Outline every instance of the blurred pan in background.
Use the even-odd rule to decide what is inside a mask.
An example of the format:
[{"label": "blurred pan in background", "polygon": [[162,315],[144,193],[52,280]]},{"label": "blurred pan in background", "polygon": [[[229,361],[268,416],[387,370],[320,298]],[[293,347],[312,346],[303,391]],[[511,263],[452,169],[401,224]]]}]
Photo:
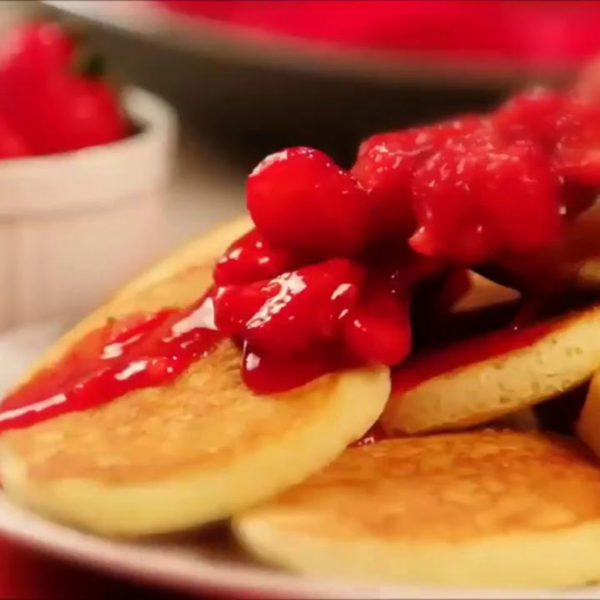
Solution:
[{"label": "blurred pan in background", "polygon": [[345,163],[351,162],[358,140],[374,131],[405,126],[458,112],[487,108],[515,88],[531,82],[554,83],[562,81],[600,48],[600,4],[595,2],[427,1],[382,2],[296,1],[245,1],[135,0],[47,0],[44,6],[86,22],[96,45],[119,67],[123,77],[165,96],[179,107],[186,122],[245,168],[279,147],[304,144],[320,147]]}]

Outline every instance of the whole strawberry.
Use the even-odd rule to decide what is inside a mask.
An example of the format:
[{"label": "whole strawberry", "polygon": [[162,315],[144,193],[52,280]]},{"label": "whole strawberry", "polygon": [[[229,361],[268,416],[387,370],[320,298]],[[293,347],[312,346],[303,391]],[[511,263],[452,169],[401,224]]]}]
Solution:
[{"label": "whole strawberry", "polygon": [[25,25],[13,31],[0,47],[0,112],[11,126],[22,135],[33,154],[43,155],[76,150],[87,147],[107,144],[122,139],[128,135],[130,127],[116,93],[101,74],[90,70],[77,68],[77,59],[83,51],[68,33],[53,23],[34,23]]},{"label": "whole strawberry", "polygon": [[0,159],[4,159],[24,157],[32,154],[31,150],[28,146],[26,142],[19,133],[15,131],[10,124],[0,116]]}]

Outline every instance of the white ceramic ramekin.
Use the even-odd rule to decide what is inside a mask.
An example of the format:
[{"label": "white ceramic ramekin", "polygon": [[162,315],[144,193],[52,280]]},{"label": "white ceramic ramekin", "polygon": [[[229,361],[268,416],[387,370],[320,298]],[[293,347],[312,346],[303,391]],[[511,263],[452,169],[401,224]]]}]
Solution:
[{"label": "white ceramic ramekin", "polygon": [[62,314],[77,314],[100,302],[154,257],[160,244],[163,201],[171,170],[176,132],[176,118],[172,109],[159,98],[139,89],[128,89],[124,96],[126,110],[140,130],[127,139],[116,143],[58,155],[0,161],[0,329],[25,322]]}]

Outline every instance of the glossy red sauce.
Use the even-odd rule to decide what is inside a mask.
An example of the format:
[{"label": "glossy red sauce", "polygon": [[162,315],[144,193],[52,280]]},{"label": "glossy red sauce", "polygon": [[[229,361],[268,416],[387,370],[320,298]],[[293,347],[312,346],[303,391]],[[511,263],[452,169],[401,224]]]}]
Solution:
[{"label": "glossy red sauce", "polygon": [[[108,321],[106,325],[85,335],[65,357],[50,367],[41,371],[27,383],[5,398],[0,413],[0,431],[23,428],[65,413],[85,410],[110,401],[129,392],[144,388],[169,384],[194,362],[206,356],[223,337],[215,328],[213,301],[210,292],[188,308],[163,310],[152,315],[140,315]],[[409,360],[393,373],[393,394],[414,387],[425,380],[445,372],[531,345],[554,329],[560,321],[556,319],[529,326],[516,326],[453,344]],[[247,386],[258,393],[276,393],[300,386],[324,374],[357,365],[340,348],[323,346],[312,348],[310,352],[285,359],[261,356],[244,345],[242,359],[242,377]],[[377,425],[352,445],[358,446],[385,440],[385,432]]]},{"label": "glossy red sauce", "polygon": [[80,340],[65,357],[52,366],[41,371],[25,384],[4,399],[0,413],[0,431],[26,427],[64,413],[84,410],[100,405],[134,390],[168,384],[184,371],[192,362],[206,356],[222,337],[214,325],[212,298],[208,294],[186,309],[168,309],[149,316],[135,316],[118,320],[111,320],[103,327],[89,333]]},{"label": "glossy red sauce", "polygon": [[421,356],[408,360],[392,373],[392,393],[398,393],[411,389],[426,380],[446,372],[532,345],[557,327],[560,321],[556,320],[551,320],[523,327],[515,326],[459,342],[437,350],[430,351]]},{"label": "glossy red sauce", "polygon": [[325,346],[314,348],[309,352],[296,356],[279,359],[267,356],[262,356],[250,349],[246,346],[243,351],[242,366],[242,377],[246,385],[255,392],[264,394],[282,392],[300,386],[328,373],[353,366],[351,359],[345,359],[338,349]]},{"label": "glossy red sauce", "polygon": [[[217,331],[214,323],[213,300],[210,293],[186,309],[170,309],[146,316],[140,315],[110,321],[103,327],[89,333],[80,340],[65,357],[52,366],[39,372],[35,377],[4,399],[0,413],[0,431],[23,428],[65,413],[85,410],[108,402],[129,392],[145,388],[169,384],[194,362],[206,356],[224,336]],[[304,355],[281,359],[260,356],[246,346],[243,351],[242,364],[242,377],[247,386],[258,393],[276,393],[300,386],[324,374],[349,366],[350,362],[340,358],[341,353],[332,348],[316,348]]]}]

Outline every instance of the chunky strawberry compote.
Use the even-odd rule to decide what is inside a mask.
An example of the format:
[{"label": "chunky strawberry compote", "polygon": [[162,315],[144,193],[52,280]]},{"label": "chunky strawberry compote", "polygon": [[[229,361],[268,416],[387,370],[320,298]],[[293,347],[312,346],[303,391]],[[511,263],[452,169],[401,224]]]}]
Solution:
[{"label": "chunky strawberry compote", "polygon": [[[303,147],[289,148],[265,158],[247,178],[247,206],[256,227],[233,243],[215,265],[213,290],[188,309],[132,318],[119,324],[112,322],[82,339],[61,361],[37,375],[5,400],[0,417],[0,429],[22,427],[65,411],[80,410],[142,387],[167,384],[227,336],[241,348],[241,373],[249,388],[264,393],[288,390],[334,370],[364,364],[398,365],[412,352],[414,318],[423,318],[423,306],[416,309],[415,298],[436,281],[440,290],[460,270],[475,268],[523,283],[522,291],[547,295],[553,291],[553,271],[561,271],[561,249],[573,219],[593,203],[600,184],[600,103],[576,91],[560,92],[536,89],[516,95],[492,114],[467,115],[432,125],[374,135],[361,144],[355,164],[347,171],[319,150]],[[493,348],[513,348],[536,338],[538,325]],[[480,354],[477,350],[460,354],[459,362]],[[533,277],[541,264],[544,279]],[[455,364],[448,356],[445,364]]]}]

